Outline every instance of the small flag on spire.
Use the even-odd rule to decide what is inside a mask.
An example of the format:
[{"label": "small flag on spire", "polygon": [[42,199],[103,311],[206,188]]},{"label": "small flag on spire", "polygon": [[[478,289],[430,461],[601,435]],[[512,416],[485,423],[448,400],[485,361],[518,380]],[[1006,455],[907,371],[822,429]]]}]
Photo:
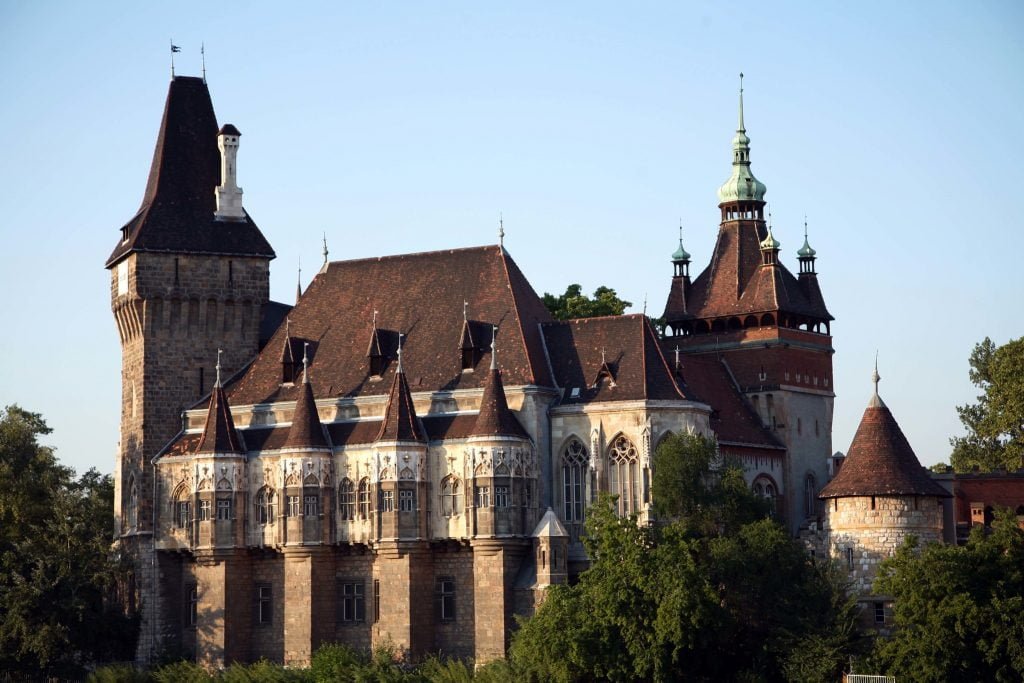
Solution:
[{"label": "small flag on spire", "polygon": [[171,46],[171,52],[173,53],[177,53],[181,52],[181,47],[177,46],[172,43]]}]

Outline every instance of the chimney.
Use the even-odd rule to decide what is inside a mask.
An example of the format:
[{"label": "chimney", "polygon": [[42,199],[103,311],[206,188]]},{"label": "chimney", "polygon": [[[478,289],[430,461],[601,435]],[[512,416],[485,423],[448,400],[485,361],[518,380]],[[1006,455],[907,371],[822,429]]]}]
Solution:
[{"label": "chimney", "polygon": [[216,188],[217,207],[215,213],[215,218],[219,220],[238,220],[246,218],[242,205],[242,189],[237,186],[236,178],[237,172],[237,156],[240,134],[237,128],[231,124],[225,124],[221,129],[218,135],[218,144],[221,154],[221,185]]}]

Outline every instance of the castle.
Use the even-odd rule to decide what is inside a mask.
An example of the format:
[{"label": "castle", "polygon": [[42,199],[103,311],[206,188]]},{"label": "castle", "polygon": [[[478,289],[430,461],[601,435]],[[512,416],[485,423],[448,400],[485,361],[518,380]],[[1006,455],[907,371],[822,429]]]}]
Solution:
[{"label": "castle", "polygon": [[554,321],[503,244],[348,261],[327,261],[293,306],[269,301],[269,262],[276,254],[244,207],[236,172],[241,132],[231,124],[219,126],[204,78],[172,78],[142,206],[124,227],[106,265],[111,274],[111,302],[123,350],[122,402],[115,510],[119,546],[135,563],[134,590],[142,616],[138,660],[178,653],[213,667],[262,657],[291,664],[305,664],[320,643],[337,641],[364,648],[387,640],[413,655],[436,651],[482,661],[503,655],[516,614],[530,614],[548,585],[567,581],[588,565],[580,538],[587,507],[601,490],[617,494],[620,513],[650,519],[651,455],[666,435],[683,432],[715,436],[723,455],[742,460],[751,489],[772,501],[776,514],[795,535],[819,517],[821,488],[829,481],[833,406],[831,326],[806,233],[796,276],[784,266],[764,203],[765,186],[752,174],[741,92],[730,176],[718,191],[719,235],[708,265],[692,280],[682,239],[674,252],[662,333],[643,315]]}]

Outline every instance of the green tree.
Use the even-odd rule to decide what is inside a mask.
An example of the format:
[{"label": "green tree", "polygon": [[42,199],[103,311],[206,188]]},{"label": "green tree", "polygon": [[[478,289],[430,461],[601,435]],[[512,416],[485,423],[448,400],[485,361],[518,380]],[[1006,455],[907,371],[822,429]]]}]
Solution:
[{"label": "green tree", "polygon": [[543,295],[542,300],[545,306],[556,319],[563,320],[603,316],[622,315],[627,307],[632,306],[631,302],[620,299],[615,290],[604,286],[598,287],[591,298],[582,293],[582,287],[578,284],[570,284],[564,294],[557,296],[547,293]]},{"label": "green tree", "polygon": [[617,516],[613,498],[604,494],[588,512],[585,544],[592,564],[575,585],[552,587],[534,617],[525,621],[513,640],[509,658],[519,674],[533,680],[825,680],[836,676],[857,642],[853,604],[828,564],[814,564],[749,490],[738,467],[717,460],[714,442],[698,437],[674,436],[660,446],[655,456],[654,500],[663,518],[655,525],[639,526],[636,519]]},{"label": "green tree", "polygon": [[874,652],[874,667],[902,679],[918,681],[1019,681],[1024,679],[1024,535],[1010,509],[999,509],[989,534],[980,528],[974,529],[966,547],[932,544],[920,550],[913,538],[882,564],[873,589],[879,594],[892,595],[894,602],[894,633],[890,638],[879,639]]},{"label": "green tree", "polygon": [[133,644],[132,623],[118,611],[109,597],[120,570],[111,553],[113,521],[113,486],[111,478],[91,470],[76,480],[72,470],[58,464],[51,449],[38,443],[38,437],[51,432],[40,416],[11,405],[0,414],[0,670],[24,674],[76,675],[87,663],[127,657]]},{"label": "green tree", "polygon": [[969,471],[975,467],[988,471],[1001,467],[1011,470],[1024,467],[1024,336],[998,347],[987,337],[972,350],[969,361],[971,381],[983,391],[976,403],[957,407],[960,418],[967,431],[967,436],[951,438],[953,448],[951,463],[956,471]]}]

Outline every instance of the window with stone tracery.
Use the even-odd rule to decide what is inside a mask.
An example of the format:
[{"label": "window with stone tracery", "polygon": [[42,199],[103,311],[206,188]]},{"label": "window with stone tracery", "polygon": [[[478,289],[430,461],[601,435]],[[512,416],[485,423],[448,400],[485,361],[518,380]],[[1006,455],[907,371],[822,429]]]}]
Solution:
[{"label": "window with stone tracery", "polygon": [[369,483],[367,477],[360,480],[358,488],[358,506],[360,519],[369,519],[369,504],[370,500]]},{"label": "window with stone tracery", "polygon": [[355,519],[356,497],[355,488],[353,482],[346,477],[342,481],[339,487],[339,508],[342,521]]},{"label": "window with stone tracery", "polygon": [[263,487],[257,492],[256,503],[256,515],[257,523],[261,525],[273,524],[275,515],[274,492],[267,487]]},{"label": "window with stone tracery", "polygon": [[638,513],[640,475],[639,470],[639,457],[637,449],[629,439],[620,435],[615,439],[609,452],[609,493],[618,496],[617,505],[619,514],[623,516]]},{"label": "window with stone tracery", "polygon": [[584,522],[586,486],[586,478],[588,471],[588,453],[586,448],[579,440],[573,439],[568,444],[563,452],[562,463],[563,519],[569,529],[572,540],[578,540]]},{"label": "window with stone tracery", "polygon": [[771,515],[775,513],[776,498],[778,493],[774,484],[771,480],[764,476],[760,476],[753,482],[752,489],[756,495],[765,499],[769,503]]},{"label": "window with stone tracery", "polygon": [[443,480],[441,493],[442,503],[442,512],[445,517],[450,517],[462,513],[462,497],[463,495],[461,483],[457,477],[450,475]]}]

